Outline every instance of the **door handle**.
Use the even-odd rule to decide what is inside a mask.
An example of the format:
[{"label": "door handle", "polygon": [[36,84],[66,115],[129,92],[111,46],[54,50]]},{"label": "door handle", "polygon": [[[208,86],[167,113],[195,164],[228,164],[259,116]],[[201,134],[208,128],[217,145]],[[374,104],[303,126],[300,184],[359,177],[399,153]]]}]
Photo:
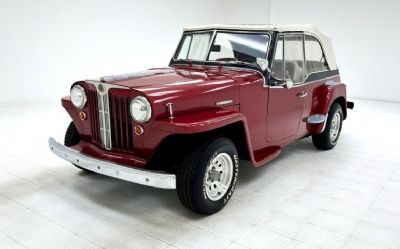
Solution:
[{"label": "door handle", "polygon": [[295,96],[302,98],[307,96],[309,94],[307,92],[303,91],[299,93]]}]

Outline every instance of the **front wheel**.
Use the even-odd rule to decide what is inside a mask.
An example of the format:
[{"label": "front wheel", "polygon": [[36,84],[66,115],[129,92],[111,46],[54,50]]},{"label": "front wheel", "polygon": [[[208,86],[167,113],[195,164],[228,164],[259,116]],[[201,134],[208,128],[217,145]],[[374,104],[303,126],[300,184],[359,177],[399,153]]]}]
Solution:
[{"label": "front wheel", "polygon": [[237,150],[233,142],[225,138],[218,138],[202,145],[184,157],[179,166],[177,177],[177,190],[180,200],[184,206],[200,214],[212,214],[217,212],[225,206],[231,197],[234,191],[239,172],[239,160]]},{"label": "front wheel", "polygon": [[339,139],[343,121],[343,111],[341,105],[337,103],[331,106],[331,107],[327,117],[326,126],[323,132],[312,136],[312,140],[315,147],[322,150],[328,150],[334,148],[337,143]]}]

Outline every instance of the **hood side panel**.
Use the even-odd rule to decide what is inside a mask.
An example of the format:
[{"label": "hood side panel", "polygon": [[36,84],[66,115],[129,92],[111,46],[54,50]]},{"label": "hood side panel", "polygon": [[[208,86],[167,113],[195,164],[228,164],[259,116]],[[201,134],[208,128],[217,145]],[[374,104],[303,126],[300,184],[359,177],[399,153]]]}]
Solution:
[{"label": "hood side panel", "polygon": [[[137,73],[115,76],[109,76],[101,78],[102,82],[124,86],[139,91],[149,99],[152,105],[153,113],[155,119],[164,118],[168,116],[166,108],[167,103],[173,103],[173,112],[175,116],[215,108],[223,108],[226,106],[238,105],[240,97],[240,89],[239,85],[251,83],[245,80],[254,77],[260,77],[259,73],[255,71],[238,68],[232,68],[201,66],[185,66],[181,65],[172,67],[151,69]],[[227,103],[223,105],[218,105],[219,101]]]}]

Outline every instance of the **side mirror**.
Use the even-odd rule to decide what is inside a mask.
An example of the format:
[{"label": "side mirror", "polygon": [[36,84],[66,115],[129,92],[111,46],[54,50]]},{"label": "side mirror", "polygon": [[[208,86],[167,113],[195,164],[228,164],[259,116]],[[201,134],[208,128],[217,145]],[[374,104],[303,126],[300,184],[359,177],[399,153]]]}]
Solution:
[{"label": "side mirror", "polygon": [[288,89],[292,88],[294,84],[292,80],[290,79],[286,79],[284,82],[284,86]]},{"label": "side mirror", "polygon": [[211,50],[213,52],[220,52],[221,50],[221,45],[212,45]]},{"label": "side mirror", "polygon": [[261,69],[261,70],[265,71],[266,69],[269,73],[270,71],[270,70],[268,66],[269,62],[267,59],[261,58],[257,57],[259,58],[256,58],[256,62],[257,64]]}]

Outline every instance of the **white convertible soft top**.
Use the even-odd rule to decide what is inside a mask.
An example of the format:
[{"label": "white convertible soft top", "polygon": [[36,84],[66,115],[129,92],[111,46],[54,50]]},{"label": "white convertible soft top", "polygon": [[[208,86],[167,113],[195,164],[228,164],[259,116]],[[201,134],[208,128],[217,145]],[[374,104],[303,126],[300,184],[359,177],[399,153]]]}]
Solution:
[{"label": "white convertible soft top", "polygon": [[222,30],[255,31],[266,31],[289,32],[303,32],[311,34],[317,37],[321,42],[329,68],[333,70],[337,69],[337,65],[335,56],[333,50],[331,39],[328,35],[321,32],[313,25],[309,24],[248,24],[240,25],[237,24],[231,25],[213,24],[211,25],[185,27],[184,30],[185,31],[214,30],[212,29]]}]

